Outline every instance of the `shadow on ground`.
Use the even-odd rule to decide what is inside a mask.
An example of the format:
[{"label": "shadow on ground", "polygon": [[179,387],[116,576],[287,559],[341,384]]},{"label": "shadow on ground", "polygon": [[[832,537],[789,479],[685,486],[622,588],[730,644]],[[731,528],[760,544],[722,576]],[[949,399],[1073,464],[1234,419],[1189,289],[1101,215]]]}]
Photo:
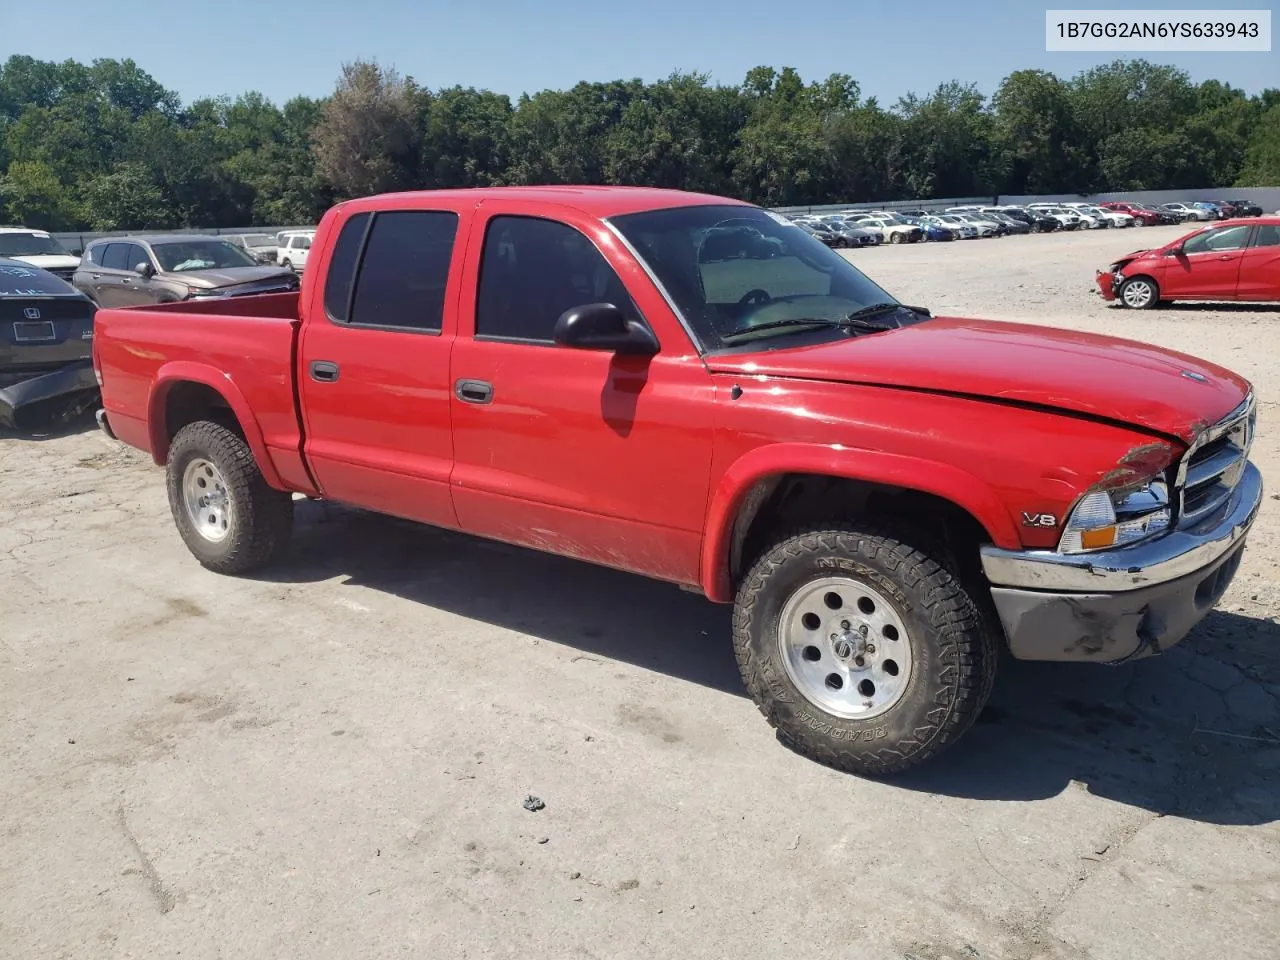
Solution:
[{"label": "shadow on ground", "polygon": [[[1161,813],[1224,824],[1253,824],[1280,820],[1280,710],[1280,627],[1273,621],[1216,611],[1184,643],[1160,657],[1122,667],[1027,663],[1004,657],[992,701],[973,729],[952,750],[893,783],[903,789],[984,800],[1027,801],[1056,796],[1077,782],[1096,795]],[[293,557],[261,577],[274,582],[314,582],[334,578],[684,680],[745,697],[729,640],[730,610],[669,585],[596,566],[336,506],[300,501]]]},{"label": "shadow on ground", "polygon": [[11,439],[30,442],[35,441],[49,441],[87,432],[92,429],[97,429],[93,411],[89,411],[68,422],[54,423],[22,430],[0,426],[0,440]]}]

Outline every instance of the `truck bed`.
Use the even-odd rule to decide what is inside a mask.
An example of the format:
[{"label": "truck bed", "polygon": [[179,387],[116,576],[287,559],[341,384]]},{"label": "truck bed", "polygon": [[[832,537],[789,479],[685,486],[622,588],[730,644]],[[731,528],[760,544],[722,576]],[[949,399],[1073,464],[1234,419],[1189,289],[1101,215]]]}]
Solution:
[{"label": "truck bed", "polygon": [[105,372],[102,404],[112,431],[120,440],[149,451],[157,464],[164,464],[169,447],[163,414],[173,389],[187,391],[195,402],[204,384],[216,389],[228,400],[263,465],[268,482],[281,489],[313,489],[300,454],[301,434],[294,393],[294,370],[299,294],[295,292],[102,310],[95,315],[95,366]]}]

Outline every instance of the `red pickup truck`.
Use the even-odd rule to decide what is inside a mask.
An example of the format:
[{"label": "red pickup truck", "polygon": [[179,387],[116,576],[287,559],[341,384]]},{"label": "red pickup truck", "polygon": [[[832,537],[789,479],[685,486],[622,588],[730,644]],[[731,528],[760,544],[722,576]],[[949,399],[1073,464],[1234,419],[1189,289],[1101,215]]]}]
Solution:
[{"label": "red pickup truck", "polygon": [[402,193],[341,202],[322,218],[300,292],[98,311],[94,349],[106,432],[165,465],[172,516],[188,548],[207,569],[234,575],[280,558],[290,537],[295,492],[668,580],[734,608],[733,642],[746,686],[764,715],[797,751],[843,770],[876,776],[901,771],[934,755],[967,730],[989,695],[1002,642],[1020,659],[1116,663],[1157,653],[1180,640],[1212,608],[1233,578],[1263,494],[1260,473],[1248,458],[1256,420],[1251,384],[1224,368],[1148,345],[1035,326],[941,317],[898,301],[837,253],[779,215],[725,198],[643,188],[545,187]]}]

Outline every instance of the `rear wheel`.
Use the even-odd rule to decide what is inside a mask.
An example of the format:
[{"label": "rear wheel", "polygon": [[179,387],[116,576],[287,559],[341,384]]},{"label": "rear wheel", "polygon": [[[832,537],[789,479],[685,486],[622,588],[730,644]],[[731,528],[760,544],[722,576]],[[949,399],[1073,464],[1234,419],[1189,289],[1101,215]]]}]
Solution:
[{"label": "rear wheel", "polygon": [[893,244],[899,244],[903,242],[903,237],[901,233],[897,232],[890,233],[890,242]]},{"label": "rear wheel", "polygon": [[896,538],[892,532],[867,525],[833,523],[800,530],[779,540],[759,558],[741,584],[735,603],[734,644],[743,679],[757,706],[787,744],[806,757],[849,773],[883,775],[906,771],[940,752],[965,733],[985,704],[993,683],[997,660],[995,636],[970,593],[956,575],[930,553]]},{"label": "rear wheel", "polygon": [[242,574],[264,565],[283,553],[292,535],[293,503],[291,495],[268,486],[246,441],[224,425],[208,421],[198,421],[181,428],[171,445],[167,467],[167,486],[171,511],[180,534],[190,551],[204,567],[222,574]]},{"label": "rear wheel", "polygon": [[1120,300],[1125,306],[1134,309],[1151,309],[1159,302],[1159,292],[1155,281],[1150,278],[1141,276],[1127,279],[1120,287],[1117,293]]}]

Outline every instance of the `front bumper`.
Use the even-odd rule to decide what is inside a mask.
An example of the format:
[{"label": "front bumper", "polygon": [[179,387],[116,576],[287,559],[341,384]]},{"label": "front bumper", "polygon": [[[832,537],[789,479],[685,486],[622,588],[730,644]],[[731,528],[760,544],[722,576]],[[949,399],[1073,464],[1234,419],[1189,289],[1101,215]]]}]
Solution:
[{"label": "front bumper", "polygon": [[1089,554],[1064,555],[1051,551],[1009,551],[991,546],[982,548],[982,562],[1012,654],[1018,659],[1118,663],[1159,653],[1183,639],[1212,609],[1229,585],[1239,566],[1245,540],[1263,499],[1263,480],[1255,464],[1247,463],[1240,480],[1223,508],[1192,526],[1171,531],[1157,539],[1126,548]]},{"label": "front bumper", "polygon": [[1097,285],[1099,293],[1105,301],[1111,302],[1115,300],[1117,296],[1117,290],[1118,284],[1116,279],[1116,275],[1108,271],[1100,270],[1096,272],[1095,281]]}]

